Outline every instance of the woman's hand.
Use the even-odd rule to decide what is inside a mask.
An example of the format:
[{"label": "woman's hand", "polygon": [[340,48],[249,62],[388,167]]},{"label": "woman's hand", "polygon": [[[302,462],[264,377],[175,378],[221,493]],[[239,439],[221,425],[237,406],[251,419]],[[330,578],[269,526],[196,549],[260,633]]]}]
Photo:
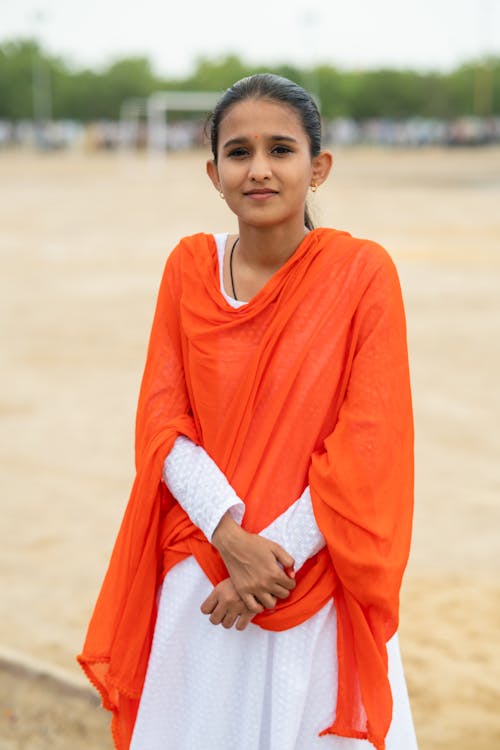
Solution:
[{"label": "woman's hand", "polygon": [[221,555],[237,592],[248,610],[255,614],[261,612],[265,608],[274,609],[277,599],[286,599],[296,584],[293,571],[294,560],[280,545],[257,534],[253,534],[244,530],[233,520],[229,514],[225,514],[213,534],[212,542]]},{"label": "woman's hand", "polygon": [[215,625],[222,624],[225,628],[229,629],[236,623],[236,629],[241,631],[245,629],[255,615],[256,614],[247,608],[238,594],[230,578],[228,578],[216,585],[212,592],[202,604],[200,608],[203,614],[210,615],[210,622]]}]

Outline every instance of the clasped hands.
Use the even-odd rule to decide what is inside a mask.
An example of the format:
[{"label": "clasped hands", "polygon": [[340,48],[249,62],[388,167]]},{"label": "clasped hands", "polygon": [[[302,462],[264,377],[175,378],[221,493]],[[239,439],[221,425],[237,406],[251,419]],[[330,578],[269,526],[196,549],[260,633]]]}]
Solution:
[{"label": "clasped hands", "polygon": [[213,533],[212,542],[220,554],[229,573],[229,577],[217,585],[201,606],[201,611],[210,617],[211,624],[222,624],[226,629],[235,626],[237,630],[244,630],[256,614],[266,609],[274,609],[278,599],[286,599],[295,587],[294,560],[280,545],[257,534],[250,533],[241,528],[227,512]]}]

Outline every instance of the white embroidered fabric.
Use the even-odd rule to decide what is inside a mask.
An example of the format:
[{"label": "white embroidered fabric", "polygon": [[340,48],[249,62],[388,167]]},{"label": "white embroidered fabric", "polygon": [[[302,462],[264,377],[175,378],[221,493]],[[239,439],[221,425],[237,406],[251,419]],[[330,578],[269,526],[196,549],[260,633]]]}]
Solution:
[{"label": "white embroidered fabric", "polygon": [[237,523],[241,523],[245,510],[245,506],[227,480],[224,474],[201,446],[196,445],[187,437],[179,436],[164,463],[163,472],[163,479],[169,490],[189,516],[191,520],[206,536],[210,540],[215,529],[223,515],[228,511]]},{"label": "white embroidered fabric", "polygon": [[[158,614],[147,673],[131,744],[132,750],[267,750],[374,750],[368,741],[328,735],[319,738],[318,733],[333,722],[337,689],[337,657],[335,604],[332,600],[313,616],[299,626],[280,632],[267,631],[251,623],[243,632],[212,625],[199,607],[212,590],[212,585],[193,557],[188,557],[170,571],[161,588]],[[386,742],[387,750],[417,750],[417,746],[398,643],[397,633],[387,644],[390,682],[393,696],[393,718]],[[296,569],[302,557],[321,543],[310,522],[310,496],[308,491],[268,527],[266,533],[296,557]],[[221,471],[224,481],[214,475],[206,484],[201,477],[196,485],[199,495],[191,510],[206,535],[210,534],[215,520],[227,509],[238,517],[243,505],[228,489],[229,484]],[[221,269],[227,235],[216,235]],[[191,482],[180,478],[178,491],[188,497]],[[178,483],[170,475],[170,464],[166,463],[166,482]],[[196,458],[202,467],[205,459]]]},{"label": "white embroidered fabric", "polygon": [[325,540],[318,526],[314,515],[309,487],[306,487],[301,497],[267,527],[261,531],[261,535],[281,545],[295,560],[295,571],[299,570],[307,559],[319,552],[325,545]]},{"label": "white embroidered fabric", "polygon": [[[168,488],[189,516],[193,523],[198,526],[209,540],[223,515],[228,510],[236,522],[241,523],[244,514],[245,506],[232,487],[223,473],[202,447],[196,445],[186,437],[179,436],[165,461],[163,469],[163,478]],[[266,528],[262,530],[261,535],[281,545],[295,559],[295,570],[299,570],[305,560],[317,553],[325,544],[324,538],[316,523],[313,511],[309,488],[307,487],[302,496]]]}]

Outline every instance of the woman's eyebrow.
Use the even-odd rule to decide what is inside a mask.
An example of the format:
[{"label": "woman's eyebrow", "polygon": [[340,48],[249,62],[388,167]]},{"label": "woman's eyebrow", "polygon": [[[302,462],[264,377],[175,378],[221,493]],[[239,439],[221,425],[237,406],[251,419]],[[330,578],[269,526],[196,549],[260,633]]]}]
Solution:
[{"label": "woman's eyebrow", "polygon": [[[228,148],[234,145],[243,144],[249,143],[256,138],[261,136],[248,137],[246,136],[240,136],[230,139],[225,143],[224,142],[223,148]],[[273,142],[282,141],[294,143],[297,143],[297,140],[291,136],[277,134],[277,135],[264,136],[264,139],[272,140]]]},{"label": "woman's eyebrow", "polygon": [[227,148],[234,145],[247,143],[249,139],[243,136],[239,136],[231,139],[227,141],[227,142],[223,144],[223,148]]},{"label": "woman's eyebrow", "polygon": [[284,141],[293,143],[297,143],[297,139],[293,138],[292,136],[282,135],[271,135],[268,139],[275,141]]}]

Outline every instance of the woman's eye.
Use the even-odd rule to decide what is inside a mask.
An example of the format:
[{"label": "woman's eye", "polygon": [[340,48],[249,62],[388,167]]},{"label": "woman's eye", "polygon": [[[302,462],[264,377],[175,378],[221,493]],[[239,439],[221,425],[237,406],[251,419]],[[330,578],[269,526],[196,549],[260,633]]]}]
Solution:
[{"label": "woman's eye", "polygon": [[278,145],[273,148],[272,153],[279,154],[277,155],[282,155],[290,153],[292,153],[292,151],[289,147],[282,145]]},{"label": "woman's eye", "polygon": [[246,149],[242,148],[236,148],[228,153],[229,158],[230,157],[242,157],[246,155],[248,153]]}]

